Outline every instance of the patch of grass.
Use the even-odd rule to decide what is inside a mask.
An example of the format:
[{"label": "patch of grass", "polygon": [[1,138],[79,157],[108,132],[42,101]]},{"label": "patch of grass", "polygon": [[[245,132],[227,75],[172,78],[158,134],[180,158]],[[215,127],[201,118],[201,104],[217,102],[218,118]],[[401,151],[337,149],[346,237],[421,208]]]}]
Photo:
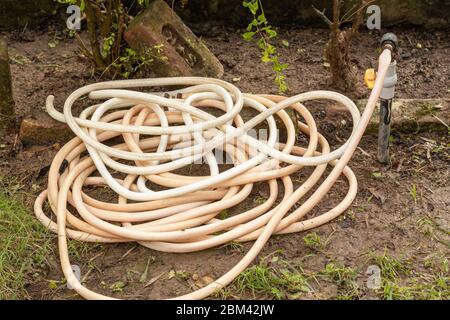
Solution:
[{"label": "patch of grass", "polygon": [[437,274],[433,275],[422,275],[403,282],[404,284],[400,281],[391,280],[387,279],[383,279],[381,293],[381,297],[387,300],[448,300],[450,297],[450,279],[447,275],[441,274]]},{"label": "patch of grass", "polygon": [[427,217],[420,218],[417,222],[418,227],[420,232],[425,235],[436,241],[440,242],[448,247],[450,246],[450,242],[445,240],[440,237],[441,234],[448,236],[450,235],[450,231],[446,229],[441,226],[433,219],[429,216],[425,216]]},{"label": "patch of grass", "polygon": [[326,246],[326,241],[323,241],[320,236],[316,233],[314,232],[312,232],[303,237],[303,241],[306,246],[311,249],[318,250],[318,251],[323,250]]},{"label": "patch of grass", "polygon": [[2,180],[0,183],[0,290],[0,300],[7,299],[20,299],[29,298],[25,288],[26,284],[33,281],[33,277],[39,276],[40,269],[47,265],[46,256],[53,254],[52,247],[52,239],[55,237],[45,229],[28,209],[23,204],[23,200],[21,195],[11,190]]},{"label": "patch of grass", "polygon": [[410,270],[408,266],[404,263],[398,259],[394,257],[389,255],[385,252],[381,255],[371,252],[368,255],[370,260],[377,264],[381,270],[381,276],[386,279],[393,280],[397,278],[401,275],[408,275]]},{"label": "patch of grass", "polygon": [[288,262],[278,259],[272,259],[271,263],[267,262],[266,259],[262,259],[259,264],[251,267],[241,273],[234,283],[240,293],[246,290],[251,291],[253,295],[260,294],[267,296],[271,298],[280,299],[292,298],[295,299],[306,293],[311,292],[312,290],[308,282],[310,277],[304,273],[301,269],[290,266]]},{"label": "patch of grass", "polygon": [[328,276],[331,280],[335,281],[339,284],[344,284],[350,281],[354,281],[355,280],[357,276],[357,272],[355,269],[348,267],[343,266],[340,264],[332,263],[328,263],[325,268],[322,272],[324,275]]},{"label": "patch of grass", "polygon": [[427,236],[432,237],[434,233],[435,225],[435,224],[431,219],[427,217],[423,217],[418,220],[417,223],[421,232],[422,233]]},{"label": "patch of grass", "polygon": [[444,257],[437,262],[433,257],[427,257],[424,262],[425,266],[431,270],[431,273],[416,272],[409,267],[406,263],[385,253],[382,255],[377,255],[370,253],[371,259],[378,264],[381,270],[382,280],[382,284],[378,293],[381,298],[389,300],[448,300],[450,297],[450,278],[448,275],[448,260]]},{"label": "patch of grass", "polygon": [[424,265],[425,268],[438,272],[449,273],[450,271],[450,267],[448,258],[447,258],[445,253],[441,252],[436,252],[429,255],[423,259]]},{"label": "patch of grass", "polygon": [[356,280],[357,280],[358,271],[354,268],[346,267],[341,264],[337,263],[328,263],[324,269],[319,274],[325,277],[329,280],[337,284],[338,288],[338,294],[335,298],[338,300],[351,300],[359,298],[359,287]]},{"label": "patch of grass", "polygon": [[89,254],[97,251],[99,250],[104,246],[100,243],[96,243],[80,241],[72,239],[68,239],[67,244],[68,246],[68,250],[70,258],[76,260],[81,260]]}]

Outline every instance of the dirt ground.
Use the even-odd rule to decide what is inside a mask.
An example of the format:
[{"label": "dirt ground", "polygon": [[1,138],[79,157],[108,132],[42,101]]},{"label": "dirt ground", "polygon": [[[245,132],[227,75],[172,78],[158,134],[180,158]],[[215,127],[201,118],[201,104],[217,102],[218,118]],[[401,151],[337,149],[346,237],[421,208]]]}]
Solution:
[{"label": "dirt ground", "polygon": [[[444,274],[443,293],[439,298],[450,298],[448,265],[449,249],[450,141],[448,132],[392,132],[392,165],[384,166],[376,162],[377,137],[370,134],[364,137],[350,164],[358,178],[359,190],[356,200],[343,216],[310,232],[272,237],[255,263],[277,269],[281,262],[290,262],[307,282],[307,288],[298,294],[286,287],[284,297],[294,299],[318,299],[345,298],[348,283],[332,277],[327,267],[333,264],[354,272],[350,286],[357,287],[348,298],[357,299],[388,298],[385,285],[379,292],[366,287],[368,266],[392,259],[401,264],[390,284],[397,298],[402,298],[402,288],[411,288],[414,282],[430,283],[430,277]],[[197,277],[217,278],[235,265],[252,244],[235,244],[191,254],[170,254],[152,251],[131,243],[112,245],[88,245],[77,247],[79,253],[72,256],[72,263],[80,265],[86,286],[93,290],[118,297],[134,299],[160,299],[187,293],[199,286]],[[56,95],[56,105],[61,106],[68,94],[79,86],[97,81],[84,61],[78,54],[76,42],[50,29],[8,34],[16,108],[19,118],[43,114],[45,97],[50,94]],[[402,50],[398,56],[399,73],[398,98],[448,98],[450,87],[450,34],[446,31],[398,30]],[[225,80],[232,81],[243,91],[258,93],[277,93],[270,68],[260,62],[256,45],[242,40],[239,32],[214,27],[201,37],[225,67]],[[330,89],[322,55],[328,31],[320,29],[280,29],[279,49],[284,61],[288,63],[287,78],[291,94],[318,89]],[[19,188],[28,194],[26,203],[31,215],[33,198],[46,186],[46,168],[61,145],[43,146],[21,146],[16,137],[14,130],[0,144],[0,176],[14,178]],[[27,277],[25,288],[30,298],[37,299],[79,298],[77,294],[67,289],[63,283],[54,240],[54,251],[46,257],[46,266],[32,272],[39,275]],[[360,78],[367,67],[374,67],[378,35],[374,33],[364,33],[353,43],[351,57]],[[337,121],[319,120],[319,128],[332,145],[339,145],[349,133],[349,127]],[[258,289],[254,291],[236,282],[215,298],[241,299],[246,298],[274,298],[271,294]],[[324,212],[339,202],[345,195],[347,184],[342,180],[335,185],[330,194],[312,214]],[[235,208],[234,212],[253,206],[257,199],[266,196],[265,186],[256,184],[249,200]],[[147,268],[147,280],[162,274],[160,278],[146,288],[140,279]],[[365,98],[369,91],[362,86],[349,95],[353,98]],[[306,169],[293,178],[300,181],[306,176]],[[316,240],[311,242],[306,236],[313,233]],[[320,111],[313,108],[314,114],[320,120]],[[280,44],[283,39],[289,42],[288,46]]]}]

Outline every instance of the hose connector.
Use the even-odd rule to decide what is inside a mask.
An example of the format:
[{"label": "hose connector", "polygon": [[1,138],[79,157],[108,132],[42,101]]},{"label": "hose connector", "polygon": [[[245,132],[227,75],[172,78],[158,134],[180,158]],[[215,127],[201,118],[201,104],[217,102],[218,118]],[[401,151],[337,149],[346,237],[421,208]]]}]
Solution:
[{"label": "hose connector", "polygon": [[395,95],[395,86],[398,80],[396,69],[397,62],[394,59],[389,66],[388,70],[387,71],[385,79],[384,78],[383,88],[381,92],[380,97],[382,99],[388,100],[389,99],[393,99]]},{"label": "hose connector", "polygon": [[397,36],[393,33],[387,33],[383,35],[380,41],[380,45],[382,49],[389,49],[394,54],[396,54],[398,50],[398,40]]}]

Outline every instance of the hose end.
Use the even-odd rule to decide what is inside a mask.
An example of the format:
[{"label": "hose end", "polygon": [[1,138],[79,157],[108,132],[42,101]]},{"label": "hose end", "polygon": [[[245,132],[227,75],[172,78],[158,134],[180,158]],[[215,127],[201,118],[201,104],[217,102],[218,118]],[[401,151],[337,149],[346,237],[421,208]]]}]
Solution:
[{"label": "hose end", "polygon": [[393,33],[387,33],[383,35],[380,41],[380,45],[382,49],[390,49],[393,54],[397,53],[398,47],[398,37]]}]

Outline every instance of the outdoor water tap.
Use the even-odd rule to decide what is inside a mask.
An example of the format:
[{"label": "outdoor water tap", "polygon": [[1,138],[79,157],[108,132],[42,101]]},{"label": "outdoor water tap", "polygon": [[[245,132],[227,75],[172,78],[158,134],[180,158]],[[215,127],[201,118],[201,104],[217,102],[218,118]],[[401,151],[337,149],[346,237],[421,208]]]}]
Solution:
[{"label": "outdoor water tap", "polygon": [[[395,95],[395,86],[397,82],[396,64],[396,60],[393,59],[390,65],[385,78],[383,88],[380,95],[380,114],[379,119],[378,142],[378,161],[385,164],[389,162],[389,149],[390,129],[391,123],[392,101]],[[395,34],[391,33],[386,33],[381,40],[381,48],[391,50],[394,58],[397,50],[398,46],[398,40]]]}]

